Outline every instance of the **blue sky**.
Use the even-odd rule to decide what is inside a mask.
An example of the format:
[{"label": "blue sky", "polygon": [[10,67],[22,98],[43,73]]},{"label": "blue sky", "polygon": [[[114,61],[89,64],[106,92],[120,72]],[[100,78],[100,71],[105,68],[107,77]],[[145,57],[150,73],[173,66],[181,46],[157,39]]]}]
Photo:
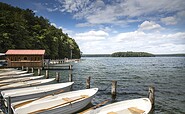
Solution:
[{"label": "blue sky", "polygon": [[114,52],[123,51],[137,51],[148,52],[156,54],[183,53],[185,53],[185,0],[0,0],[2,2],[25,9],[29,8],[34,11],[36,15],[46,17],[50,22],[50,23],[58,28],[60,28],[77,42],[81,50],[85,54],[109,54]]}]

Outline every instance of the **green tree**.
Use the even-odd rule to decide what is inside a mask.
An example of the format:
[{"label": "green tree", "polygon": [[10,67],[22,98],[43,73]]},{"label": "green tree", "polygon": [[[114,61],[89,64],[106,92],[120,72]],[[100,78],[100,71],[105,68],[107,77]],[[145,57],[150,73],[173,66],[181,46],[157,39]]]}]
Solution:
[{"label": "green tree", "polygon": [[48,20],[41,16],[42,17],[35,16],[35,15],[32,10],[28,9],[24,10],[17,7],[13,7],[7,4],[3,3],[0,2],[0,52],[5,52],[9,49],[45,49],[46,51],[46,58],[55,59],[70,58],[70,50],[71,50],[70,46],[72,46],[73,54],[73,58],[80,58],[80,50],[77,44],[74,39],[70,38],[68,35],[63,33],[62,30],[55,27],[50,24],[49,20]]}]

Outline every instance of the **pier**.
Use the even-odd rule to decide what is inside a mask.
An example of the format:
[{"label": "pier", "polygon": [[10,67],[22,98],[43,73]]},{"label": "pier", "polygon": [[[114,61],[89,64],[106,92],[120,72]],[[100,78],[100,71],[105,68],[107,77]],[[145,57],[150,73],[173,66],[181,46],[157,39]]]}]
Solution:
[{"label": "pier", "polygon": [[[45,74],[45,79],[46,78],[51,78],[51,74],[49,77],[49,70],[56,70],[57,68],[61,69],[61,68],[63,69],[70,70],[69,72],[68,79],[70,80],[66,80],[70,82],[73,81],[72,67],[72,65],[68,64],[51,64],[50,67],[42,68],[35,69],[26,67],[22,67],[22,71],[23,70],[34,72],[32,71],[35,70],[37,75],[37,71],[38,71],[38,75]],[[110,94],[113,97],[107,98],[110,99],[112,98],[112,102],[113,102],[117,101],[115,100],[116,98],[120,93],[117,88],[118,88],[118,84],[116,83],[119,83],[119,80],[110,80],[110,82],[107,86],[106,89],[102,89],[101,91],[106,91],[108,87],[109,88]],[[149,87],[148,96],[148,97],[150,100],[152,104],[152,108],[151,113],[154,109],[155,101],[155,96],[154,91],[155,93],[155,88],[153,87]],[[85,83],[83,86],[83,88],[91,88],[91,84],[95,83],[94,82],[93,77],[89,76],[87,77],[85,77],[87,78],[81,81]],[[51,72],[54,72],[56,81],[58,83],[60,83],[62,78],[62,73],[55,71],[57,72],[53,71]],[[8,105],[8,107],[6,109],[7,112],[10,113],[11,113],[11,105]],[[11,104],[11,97],[9,97],[8,100],[8,104]],[[0,114],[4,114],[3,111],[0,110]],[[45,70],[45,73],[43,71],[41,70]],[[100,88],[102,87],[97,87]],[[54,77],[53,75],[52,77]],[[75,81],[75,78],[74,79]],[[93,85],[92,86],[93,88]]]},{"label": "pier", "polygon": [[46,70],[72,70],[72,65],[70,64],[60,64],[56,65],[52,65],[44,66],[43,69]]}]

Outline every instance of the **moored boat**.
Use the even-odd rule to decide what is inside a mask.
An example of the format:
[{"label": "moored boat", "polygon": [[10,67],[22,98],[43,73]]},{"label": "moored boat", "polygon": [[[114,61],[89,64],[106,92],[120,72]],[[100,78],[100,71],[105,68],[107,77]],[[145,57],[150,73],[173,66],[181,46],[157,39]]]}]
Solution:
[{"label": "moored boat", "polygon": [[51,94],[58,92],[67,92],[69,91],[71,87],[74,82],[68,82],[64,83],[60,83],[54,84],[43,85],[39,86],[31,87],[16,89],[7,90],[1,91],[1,94],[4,99],[6,99],[10,96],[11,97],[11,101],[12,103],[15,102],[21,101],[23,100],[36,98]]},{"label": "moored boat", "polygon": [[93,108],[82,112],[78,114],[148,114],[150,112],[152,105],[151,107],[151,103],[149,99],[147,98],[138,98],[140,99],[135,99],[122,101],[110,104],[96,109],[93,109]]},{"label": "moored boat", "polygon": [[0,82],[0,87],[1,85],[1,84],[10,83],[21,82],[31,80],[42,78],[45,76],[43,75],[39,76],[34,76],[28,77],[14,78],[2,80]]},{"label": "moored boat", "polygon": [[1,92],[2,90],[6,90],[15,88],[19,88],[32,86],[39,85],[50,82],[55,80],[55,78],[50,78],[52,79],[43,79],[35,80],[20,82],[10,84],[6,84],[2,85],[1,83],[0,88]]},{"label": "moored boat", "polygon": [[26,71],[14,70],[12,71],[11,71],[0,73],[0,76],[11,75],[16,75],[26,73],[28,72]]},{"label": "moored boat", "polygon": [[31,76],[35,73],[24,73],[26,74],[13,75],[8,75],[0,76],[0,80],[8,79],[12,78],[16,78],[23,77]]},{"label": "moored boat", "polygon": [[98,90],[98,88],[91,88],[93,89],[89,89],[74,91],[68,92],[55,95],[51,95],[44,97],[38,98],[34,100],[31,100],[31,102],[27,100],[28,101],[24,101],[13,103],[12,104],[12,109],[14,113],[15,114],[33,114],[37,113],[42,114],[70,114],[76,112],[80,110],[89,104],[94,96]]}]

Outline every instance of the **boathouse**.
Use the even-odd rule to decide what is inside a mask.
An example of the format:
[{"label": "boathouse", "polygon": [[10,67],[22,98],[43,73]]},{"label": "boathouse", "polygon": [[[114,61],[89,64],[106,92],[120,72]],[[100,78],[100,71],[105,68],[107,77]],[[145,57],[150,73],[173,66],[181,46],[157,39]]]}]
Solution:
[{"label": "boathouse", "polygon": [[7,67],[23,67],[21,66],[28,67],[43,67],[44,65],[44,58],[45,50],[9,50],[4,54],[6,55],[6,59],[8,64]]}]

